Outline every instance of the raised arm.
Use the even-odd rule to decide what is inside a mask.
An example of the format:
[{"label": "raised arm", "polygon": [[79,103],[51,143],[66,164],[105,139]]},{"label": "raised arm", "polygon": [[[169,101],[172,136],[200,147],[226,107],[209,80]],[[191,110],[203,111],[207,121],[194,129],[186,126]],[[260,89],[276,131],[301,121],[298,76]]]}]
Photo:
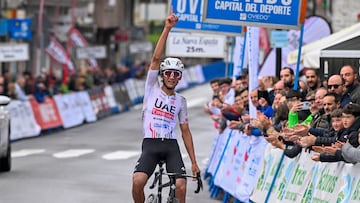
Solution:
[{"label": "raised arm", "polygon": [[160,37],[157,43],[153,54],[152,59],[150,66],[150,69],[153,70],[158,70],[159,68],[163,52],[164,52],[165,47],[167,38],[169,33],[173,26],[175,26],[178,21],[178,18],[172,11],[171,14],[166,18],[164,27]]}]

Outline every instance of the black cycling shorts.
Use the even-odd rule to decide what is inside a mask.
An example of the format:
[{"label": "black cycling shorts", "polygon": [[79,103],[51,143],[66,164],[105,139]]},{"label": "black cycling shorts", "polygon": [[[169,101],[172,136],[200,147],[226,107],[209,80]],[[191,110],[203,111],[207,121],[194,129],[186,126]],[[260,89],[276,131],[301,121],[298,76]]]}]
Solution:
[{"label": "black cycling shorts", "polygon": [[144,138],[142,144],[142,153],[137,163],[136,164],[134,172],[144,172],[150,177],[153,173],[157,165],[160,161],[164,160],[166,164],[166,171],[169,173],[178,173],[185,174],[186,170],[183,162],[178,144],[176,139],[160,139]]}]

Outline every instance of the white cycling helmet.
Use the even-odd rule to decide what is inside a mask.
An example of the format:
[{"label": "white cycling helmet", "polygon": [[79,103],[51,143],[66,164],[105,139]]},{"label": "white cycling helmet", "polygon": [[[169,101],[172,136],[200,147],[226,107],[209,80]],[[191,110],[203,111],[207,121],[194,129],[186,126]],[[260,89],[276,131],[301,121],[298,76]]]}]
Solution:
[{"label": "white cycling helmet", "polygon": [[181,61],[181,60],[177,58],[173,58],[169,57],[170,58],[166,58],[163,62],[161,62],[160,66],[160,70],[161,72],[165,70],[177,70],[181,72],[183,72],[184,68],[184,66]]}]

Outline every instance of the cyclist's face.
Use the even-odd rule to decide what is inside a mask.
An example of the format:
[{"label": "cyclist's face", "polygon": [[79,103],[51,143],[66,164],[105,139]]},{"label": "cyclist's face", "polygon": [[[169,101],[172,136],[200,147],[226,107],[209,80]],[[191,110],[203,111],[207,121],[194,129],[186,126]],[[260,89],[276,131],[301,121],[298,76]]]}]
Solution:
[{"label": "cyclist's face", "polygon": [[161,76],[163,79],[164,84],[166,87],[170,89],[174,89],[178,83],[182,76],[181,72],[176,70],[167,70],[162,72]]}]

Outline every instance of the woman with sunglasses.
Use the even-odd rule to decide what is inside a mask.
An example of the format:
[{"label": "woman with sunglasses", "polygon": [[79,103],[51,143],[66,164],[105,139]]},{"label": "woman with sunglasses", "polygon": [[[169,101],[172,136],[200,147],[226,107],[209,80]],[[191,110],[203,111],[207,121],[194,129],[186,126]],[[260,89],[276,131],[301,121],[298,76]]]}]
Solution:
[{"label": "woman with sunglasses", "polygon": [[[186,173],[185,168],[177,141],[177,137],[175,131],[178,118],[183,141],[191,162],[193,175],[200,171],[196,161],[193,143],[192,135],[189,128],[186,99],[182,96],[175,92],[175,88],[181,79],[184,66],[180,60],[176,58],[167,58],[161,63],[161,59],[165,46],[168,35],[171,29],[178,22],[178,17],[173,12],[166,18],[164,28],[155,48],[145,84],[145,90],[142,113],[143,131],[142,153],[136,164],[133,176],[132,194],[135,203],[145,202],[144,187],[148,179],[153,173],[157,165],[161,161],[165,161],[166,165],[166,169],[168,173]],[[185,202],[186,190],[186,180],[182,178],[176,179],[176,197],[183,203]],[[158,76],[159,73],[162,80],[162,84],[159,83]]]}]

